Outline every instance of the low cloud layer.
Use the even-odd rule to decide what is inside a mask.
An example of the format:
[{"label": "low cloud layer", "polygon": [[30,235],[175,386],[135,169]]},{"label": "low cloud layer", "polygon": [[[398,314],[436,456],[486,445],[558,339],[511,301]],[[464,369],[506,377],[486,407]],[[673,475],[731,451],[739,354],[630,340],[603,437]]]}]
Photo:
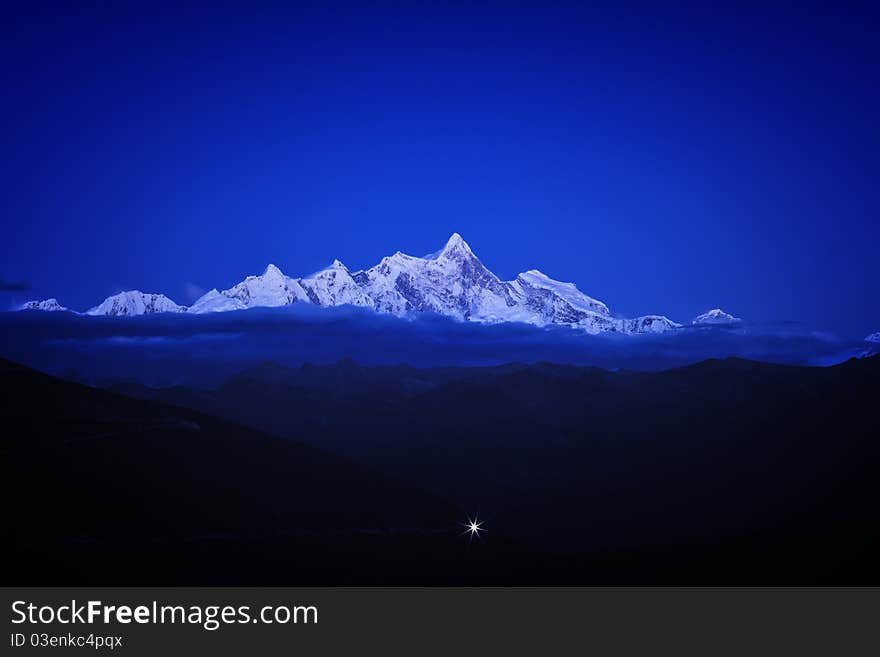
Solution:
[{"label": "low cloud layer", "polygon": [[44,370],[93,382],[127,379],[158,385],[181,383],[210,386],[254,363],[270,360],[288,365],[335,362],[346,357],[367,365],[407,363],[418,367],[491,365],[500,363],[545,361],[619,369],[649,370],[670,368],[712,358],[738,357],[771,362],[807,365],[830,365],[867,352],[867,343],[851,343],[808,330],[800,324],[753,325],[695,328],[661,335],[591,335],[561,327],[539,328],[523,324],[481,325],[430,315],[405,320],[348,307],[325,309],[294,307],[194,316],[171,314],[136,317],[86,317],[63,313],[0,313],[1,355]]}]

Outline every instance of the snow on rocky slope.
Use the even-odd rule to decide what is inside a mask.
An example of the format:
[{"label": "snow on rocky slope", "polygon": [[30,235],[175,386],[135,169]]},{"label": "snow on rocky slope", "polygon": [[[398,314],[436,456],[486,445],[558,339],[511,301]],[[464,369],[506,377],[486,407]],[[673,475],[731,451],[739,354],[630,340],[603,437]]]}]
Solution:
[{"label": "snow on rocky slope", "polygon": [[373,302],[364,289],[359,286],[345,266],[338,260],[334,260],[331,266],[309,277],[300,279],[298,282],[305,291],[309,301],[317,305],[326,307],[330,306],[349,305],[373,307]]},{"label": "snow on rocky slope", "polygon": [[100,304],[86,311],[86,315],[108,315],[117,316],[122,315],[126,316],[168,312],[185,312],[188,308],[177,304],[162,294],[143,293],[137,290],[121,292],[106,299]]},{"label": "snow on rocky slope", "polygon": [[289,305],[297,301],[308,301],[308,296],[297,280],[288,277],[282,273],[280,269],[273,264],[269,264],[263,274],[258,276],[248,276],[245,280],[222,292],[223,296],[239,301],[242,308],[259,307],[272,307]]}]

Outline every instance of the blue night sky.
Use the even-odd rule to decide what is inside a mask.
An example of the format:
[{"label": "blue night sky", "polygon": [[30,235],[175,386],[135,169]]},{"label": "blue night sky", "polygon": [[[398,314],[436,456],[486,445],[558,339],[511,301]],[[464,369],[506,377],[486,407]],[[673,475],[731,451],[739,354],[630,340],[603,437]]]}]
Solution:
[{"label": "blue night sky", "polygon": [[33,8],[0,21],[4,213],[0,305],[53,295],[73,308],[85,308],[124,288],[164,293],[187,304],[199,288],[226,287],[274,262],[290,275],[307,274],[339,258],[354,271],[398,250],[419,255],[438,249],[453,230],[461,233],[487,266],[505,279],[531,267],[570,281],[625,315],[659,312],[681,321],[717,305],[749,320],[796,319],[855,338],[880,329],[877,264],[880,151],[877,18],[869,9],[771,10],[625,8],[594,9],[556,4],[405,3],[256,9],[257,3],[159,11],[156,3],[90,10]]}]

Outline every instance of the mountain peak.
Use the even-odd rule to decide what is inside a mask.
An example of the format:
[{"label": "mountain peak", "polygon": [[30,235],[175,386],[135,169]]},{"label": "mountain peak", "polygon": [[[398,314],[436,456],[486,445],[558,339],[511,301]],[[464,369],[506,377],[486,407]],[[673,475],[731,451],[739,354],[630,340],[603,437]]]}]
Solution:
[{"label": "mountain peak", "polygon": [[284,275],[282,271],[274,264],[270,263],[267,266],[264,272],[263,271],[263,276],[269,276],[274,277],[278,276],[283,277]]},{"label": "mountain peak", "polygon": [[199,313],[214,312],[235,310],[239,310],[247,307],[238,299],[220,293],[217,288],[213,288],[193,303],[188,312]]},{"label": "mountain peak", "polygon": [[68,309],[59,303],[55,297],[43,300],[33,300],[19,306],[18,310],[30,310],[53,311],[66,311]]},{"label": "mountain peak", "polygon": [[106,298],[102,303],[86,311],[87,315],[138,315],[169,312],[186,312],[187,308],[176,303],[163,294],[155,293],[145,293],[139,290],[127,290]]},{"label": "mountain peak", "polygon": [[694,318],[693,324],[723,324],[739,322],[741,320],[726,312],[719,308],[714,308]]},{"label": "mountain peak", "polygon": [[467,243],[458,232],[454,232],[450,237],[445,245],[438,255],[438,258],[444,257],[463,256],[473,256],[474,254]]},{"label": "mountain peak", "polygon": [[520,277],[529,278],[533,278],[538,279],[544,281],[550,281],[554,280],[539,270],[535,269],[530,270],[526,271],[519,274]]},{"label": "mountain peak", "polygon": [[557,298],[564,300],[569,307],[576,311],[594,312],[610,317],[611,313],[606,304],[581,292],[574,283],[557,281],[536,269],[531,269],[518,275],[515,282],[521,288],[543,290]]}]

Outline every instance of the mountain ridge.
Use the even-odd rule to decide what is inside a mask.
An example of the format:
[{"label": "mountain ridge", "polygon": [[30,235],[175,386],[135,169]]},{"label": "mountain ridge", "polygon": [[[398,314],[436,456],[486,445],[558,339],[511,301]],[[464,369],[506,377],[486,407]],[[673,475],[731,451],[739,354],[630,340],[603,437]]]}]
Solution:
[{"label": "mountain ridge", "polygon": [[[442,249],[423,257],[412,256],[398,251],[369,268],[351,272],[340,260],[334,260],[330,266],[308,276],[290,278],[272,263],[260,275],[251,275],[223,291],[213,288],[187,307],[176,303],[163,294],[145,293],[136,290],[120,292],[86,311],[87,315],[136,315],[160,312],[185,312],[196,314],[242,310],[255,307],[274,307],[305,303],[321,307],[352,305],[371,309],[379,313],[404,316],[414,313],[431,312],[463,321],[486,323],[521,322],[537,326],[564,325],[592,334],[607,332],[629,334],[671,332],[683,326],[660,313],[629,318],[614,315],[605,303],[582,292],[575,283],[556,281],[535,268],[525,271],[505,282],[483,264],[458,232],[451,235]],[[47,302],[33,301],[20,309],[61,309]]]}]

